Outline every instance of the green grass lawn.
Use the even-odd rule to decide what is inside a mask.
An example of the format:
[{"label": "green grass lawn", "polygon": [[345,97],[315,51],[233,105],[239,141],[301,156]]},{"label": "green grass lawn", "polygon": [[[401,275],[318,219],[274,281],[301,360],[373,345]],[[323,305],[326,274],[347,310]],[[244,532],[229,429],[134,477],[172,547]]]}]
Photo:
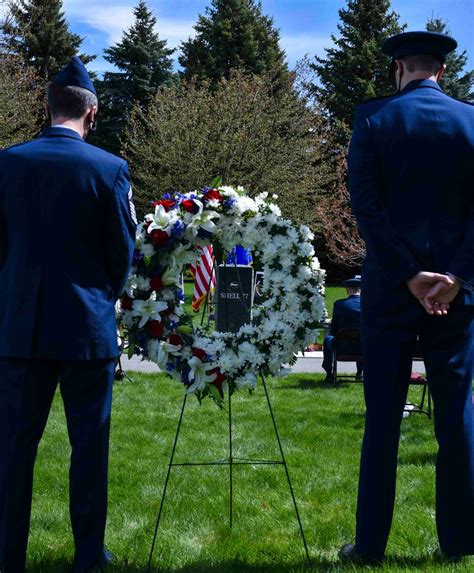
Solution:
[{"label": "green grass lawn", "polygon": [[[235,523],[232,531],[228,526],[228,468],[176,468],[173,472],[157,547],[161,571],[179,573],[292,573],[306,570],[303,549],[282,467],[236,467],[235,476]],[[371,568],[341,567],[336,560],[339,547],[353,538],[359,453],[363,427],[362,386],[353,384],[337,388],[323,384],[319,375],[294,375],[268,383],[316,571],[371,571]],[[119,383],[115,387],[110,466],[110,495],[107,546],[120,560],[114,571],[145,571],[155,521],[183,394],[181,387],[164,376],[133,374],[132,380]],[[434,564],[430,556],[436,545],[434,513],[434,462],[436,449],[431,422],[425,416],[412,416],[404,420],[400,456],[397,508],[388,551],[388,563],[374,571],[392,572],[409,571],[473,573],[473,559],[461,565],[442,566]],[[57,398],[38,454],[29,553],[31,571],[69,571],[73,551],[67,504],[67,478],[69,450],[61,401]],[[186,413],[176,461],[221,459],[227,456],[227,416],[210,402],[201,406],[192,398]],[[235,456],[247,458],[277,458],[277,448],[262,389],[253,396],[239,395],[234,400]]]}]

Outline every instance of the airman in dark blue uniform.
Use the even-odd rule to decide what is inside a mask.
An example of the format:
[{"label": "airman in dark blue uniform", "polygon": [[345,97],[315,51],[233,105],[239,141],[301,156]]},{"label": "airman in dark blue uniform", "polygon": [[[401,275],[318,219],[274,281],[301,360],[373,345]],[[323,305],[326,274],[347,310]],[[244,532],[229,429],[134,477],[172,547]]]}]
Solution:
[{"label": "airman in dark blue uniform", "polygon": [[[327,374],[326,381],[332,381],[333,377],[333,350],[334,338],[339,331],[345,329],[360,329],[361,312],[360,309],[360,291],[361,279],[358,275],[343,282],[348,292],[348,298],[338,300],[334,303],[329,335],[325,337],[323,348],[324,356],[322,366]],[[360,379],[362,375],[362,365],[357,363],[357,375]],[[352,344],[346,353],[353,353],[355,351]],[[345,353],[343,345],[339,352]]]},{"label": "airman in dark blue uniform", "polygon": [[441,556],[454,560],[474,553],[474,433],[472,409],[474,286],[474,106],[447,96],[437,84],[443,73],[445,56],[457,46],[450,36],[426,32],[410,32],[386,40],[383,50],[393,58],[399,92],[394,96],[367,101],[357,109],[349,158],[349,178],[352,207],[367,248],[362,279],[361,319],[366,407],[366,424],[362,452],[358,501],[356,543],[343,548],[340,555],[344,559],[378,560],[384,556],[392,520],[400,427],[410,379],[411,361],[416,339],[420,338],[429,383],[435,406],[435,429],[439,448],[436,466],[436,519]]},{"label": "airman in dark blue uniform", "polygon": [[75,571],[86,571],[105,562],[104,535],[106,521],[108,448],[114,366],[118,353],[114,303],[121,293],[129,271],[133,252],[136,223],[131,195],[130,179],[126,162],[86,143],[84,138],[95,123],[97,100],[95,89],[80,59],[74,58],[49,87],[48,100],[53,123],[37,139],[0,151],[0,346],[0,563],[4,561],[5,570],[17,573],[24,570],[30,518],[34,461],[58,383],[64,403],[72,451],[70,475],[70,512],[76,549]]}]

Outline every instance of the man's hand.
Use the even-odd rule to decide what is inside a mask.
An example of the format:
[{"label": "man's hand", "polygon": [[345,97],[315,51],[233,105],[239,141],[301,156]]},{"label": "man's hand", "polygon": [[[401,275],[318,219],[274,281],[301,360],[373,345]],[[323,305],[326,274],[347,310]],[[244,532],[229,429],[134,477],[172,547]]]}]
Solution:
[{"label": "man's hand", "polygon": [[450,285],[443,282],[438,282],[432,286],[424,298],[424,305],[428,312],[435,311],[439,308],[448,306],[452,302],[459,292],[462,286],[461,281],[457,278],[453,276],[449,277],[453,283]]},{"label": "man's hand", "polygon": [[[413,295],[425,309],[428,314],[439,316],[446,315],[449,308],[449,304],[455,295],[448,301],[448,294],[455,283],[451,277],[442,274],[422,271],[418,273],[407,282],[408,287]],[[431,296],[427,299],[429,292]],[[445,290],[438,286],[445,287]],[[430,293],[434,290],[434,294]]]}]

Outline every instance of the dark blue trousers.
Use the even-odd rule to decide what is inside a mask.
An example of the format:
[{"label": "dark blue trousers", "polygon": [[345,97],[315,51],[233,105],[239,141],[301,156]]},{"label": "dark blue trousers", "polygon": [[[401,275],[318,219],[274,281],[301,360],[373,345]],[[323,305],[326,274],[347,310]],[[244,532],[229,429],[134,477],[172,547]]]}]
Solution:
[{"label": "dark blue trousers", "polygon": [[[323,347],[323,356],[322,367],[326,372],[328,376],[332,376],[333,372],[334,345],[335,337],[331,335],[325,336]],[[362,374],[362,364],[357,362],[357,374],[360,375]],[[347,354],[352,354],[354,351],[352,344],[347,350]],[[344,353],[344,348],[342,348],[342,353]],[[358,353],[360,353],[360,348],[358,348]]]},{"label": "dark blue trousers", "polygon": [[21,408],[11,472],[7,509],[7,527],[5,547],[5,566],[7,573],[19,573],[24,571],[30,522],[34,465],[40,440],[44,430],[56,389],[59,384],[65,410],[68,432],[72,450],[70,466],[70,513],[76,551],[75,560],[75,569],[80,570],[89,568],[103,559],[107,504],[107,476],[110,418],[115,359],[83,361],[23,360],[3,360],[3,369],[12,378],[17,377],[23,381]]},{"label": "dark blue trousers", "polygon": [[13,457],[16,433],[19,416],[21,400],[21,392],[23,381],[22,373],[15,370],[7,361],[0,359],[0,569],[3,564],[4,558],[4,549],[6,530],[7,487]]},{"label": "dark blue trousers", "polygon": [[409,385],[413,351],[417,335],[420,337],[428,379],[434,402],[435,432],[439,447],[436,468],[436,514],[438,537],[441,548],[449,555],[461,555],[474,554],[474,435],[472,393],[473,359],[473,307],[454,304],[446,317],[430,317],[409,293],[407,300],[389,304],[388,308],[369,307],[362,310],[362,327],[365,399],[367,408],[361,462],[357,516],[356,548],[359,552],[370,557],[381,558],[385,550],[392,521],[395,493],[398,449],[402,416]]}]

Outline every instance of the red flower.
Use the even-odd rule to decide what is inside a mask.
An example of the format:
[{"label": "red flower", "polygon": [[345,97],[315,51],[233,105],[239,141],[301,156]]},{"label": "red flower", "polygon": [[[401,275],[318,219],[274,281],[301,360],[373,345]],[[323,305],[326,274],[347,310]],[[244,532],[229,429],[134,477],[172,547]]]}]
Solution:
[{"label": "red flower", "polygon": [[199,211],[199,207],[195,202],[194,200],[190,199],[186,199],[181,202],[181,205],[184,210],[190,213],[195,214]]},{"label": "red flower", "polygon": [[152,338],[160,338],[163,336],[164,326],[162,322],[156,320],[152,320],[148,322],[147,327],[148,332]]},{"label": "red flower", "polygon": [[133,299],[127,296],[124,296],[121,300],[121,306],[123,310],[128,310],[126,311],[132,310],[133,306]]},{"label": "red flower", "polygon": [[153,205],[154,207],[159,206],[163,206],[165,211],[168,212],[176,205],[175,201],[170,199],[165,199],[154,202]]},{"label": "red flower", "polygon": [[199,348],[193,348],[192,352],[193,356],[194,356],[198,357],[201,361],[205,359],[206,358],[206,354],[204,350]]},{"label": "red flower", "polygon": [[169,238],[168,234],[164,231],[158,229],[154,229],[150,234],[153,244],[158,247],[163,246],[167,243]]},{"label": "red flower", "polygon": [[216,374],[216,378],[213,382],[213,383],[217,388],[222,389],[222,387],[223,383],[226,379],[225,375],[221,372],[219,368],[215,368],[208,373],[212,374]]},{"label": "red flower", "polygon": [[174,346],[182,346],[182,341],[181,337],[177,334],[173,334],[169,336],[168,340],[169,344],[173,345]]},{"label": "red flower", "polygon": [[215,189],[211,189],[204,194],[204,198],[209,201],[214,200],[218,200],[219,202],[223,202],[223,197],[219,191]]},{"label": "red flower", "polygon": [[157,277],[152,278],[150,281],[150,285],[153,291],[159,291],[163,289],[164,288],[164,284],[163,283],[162,278],[157,276]]}]

